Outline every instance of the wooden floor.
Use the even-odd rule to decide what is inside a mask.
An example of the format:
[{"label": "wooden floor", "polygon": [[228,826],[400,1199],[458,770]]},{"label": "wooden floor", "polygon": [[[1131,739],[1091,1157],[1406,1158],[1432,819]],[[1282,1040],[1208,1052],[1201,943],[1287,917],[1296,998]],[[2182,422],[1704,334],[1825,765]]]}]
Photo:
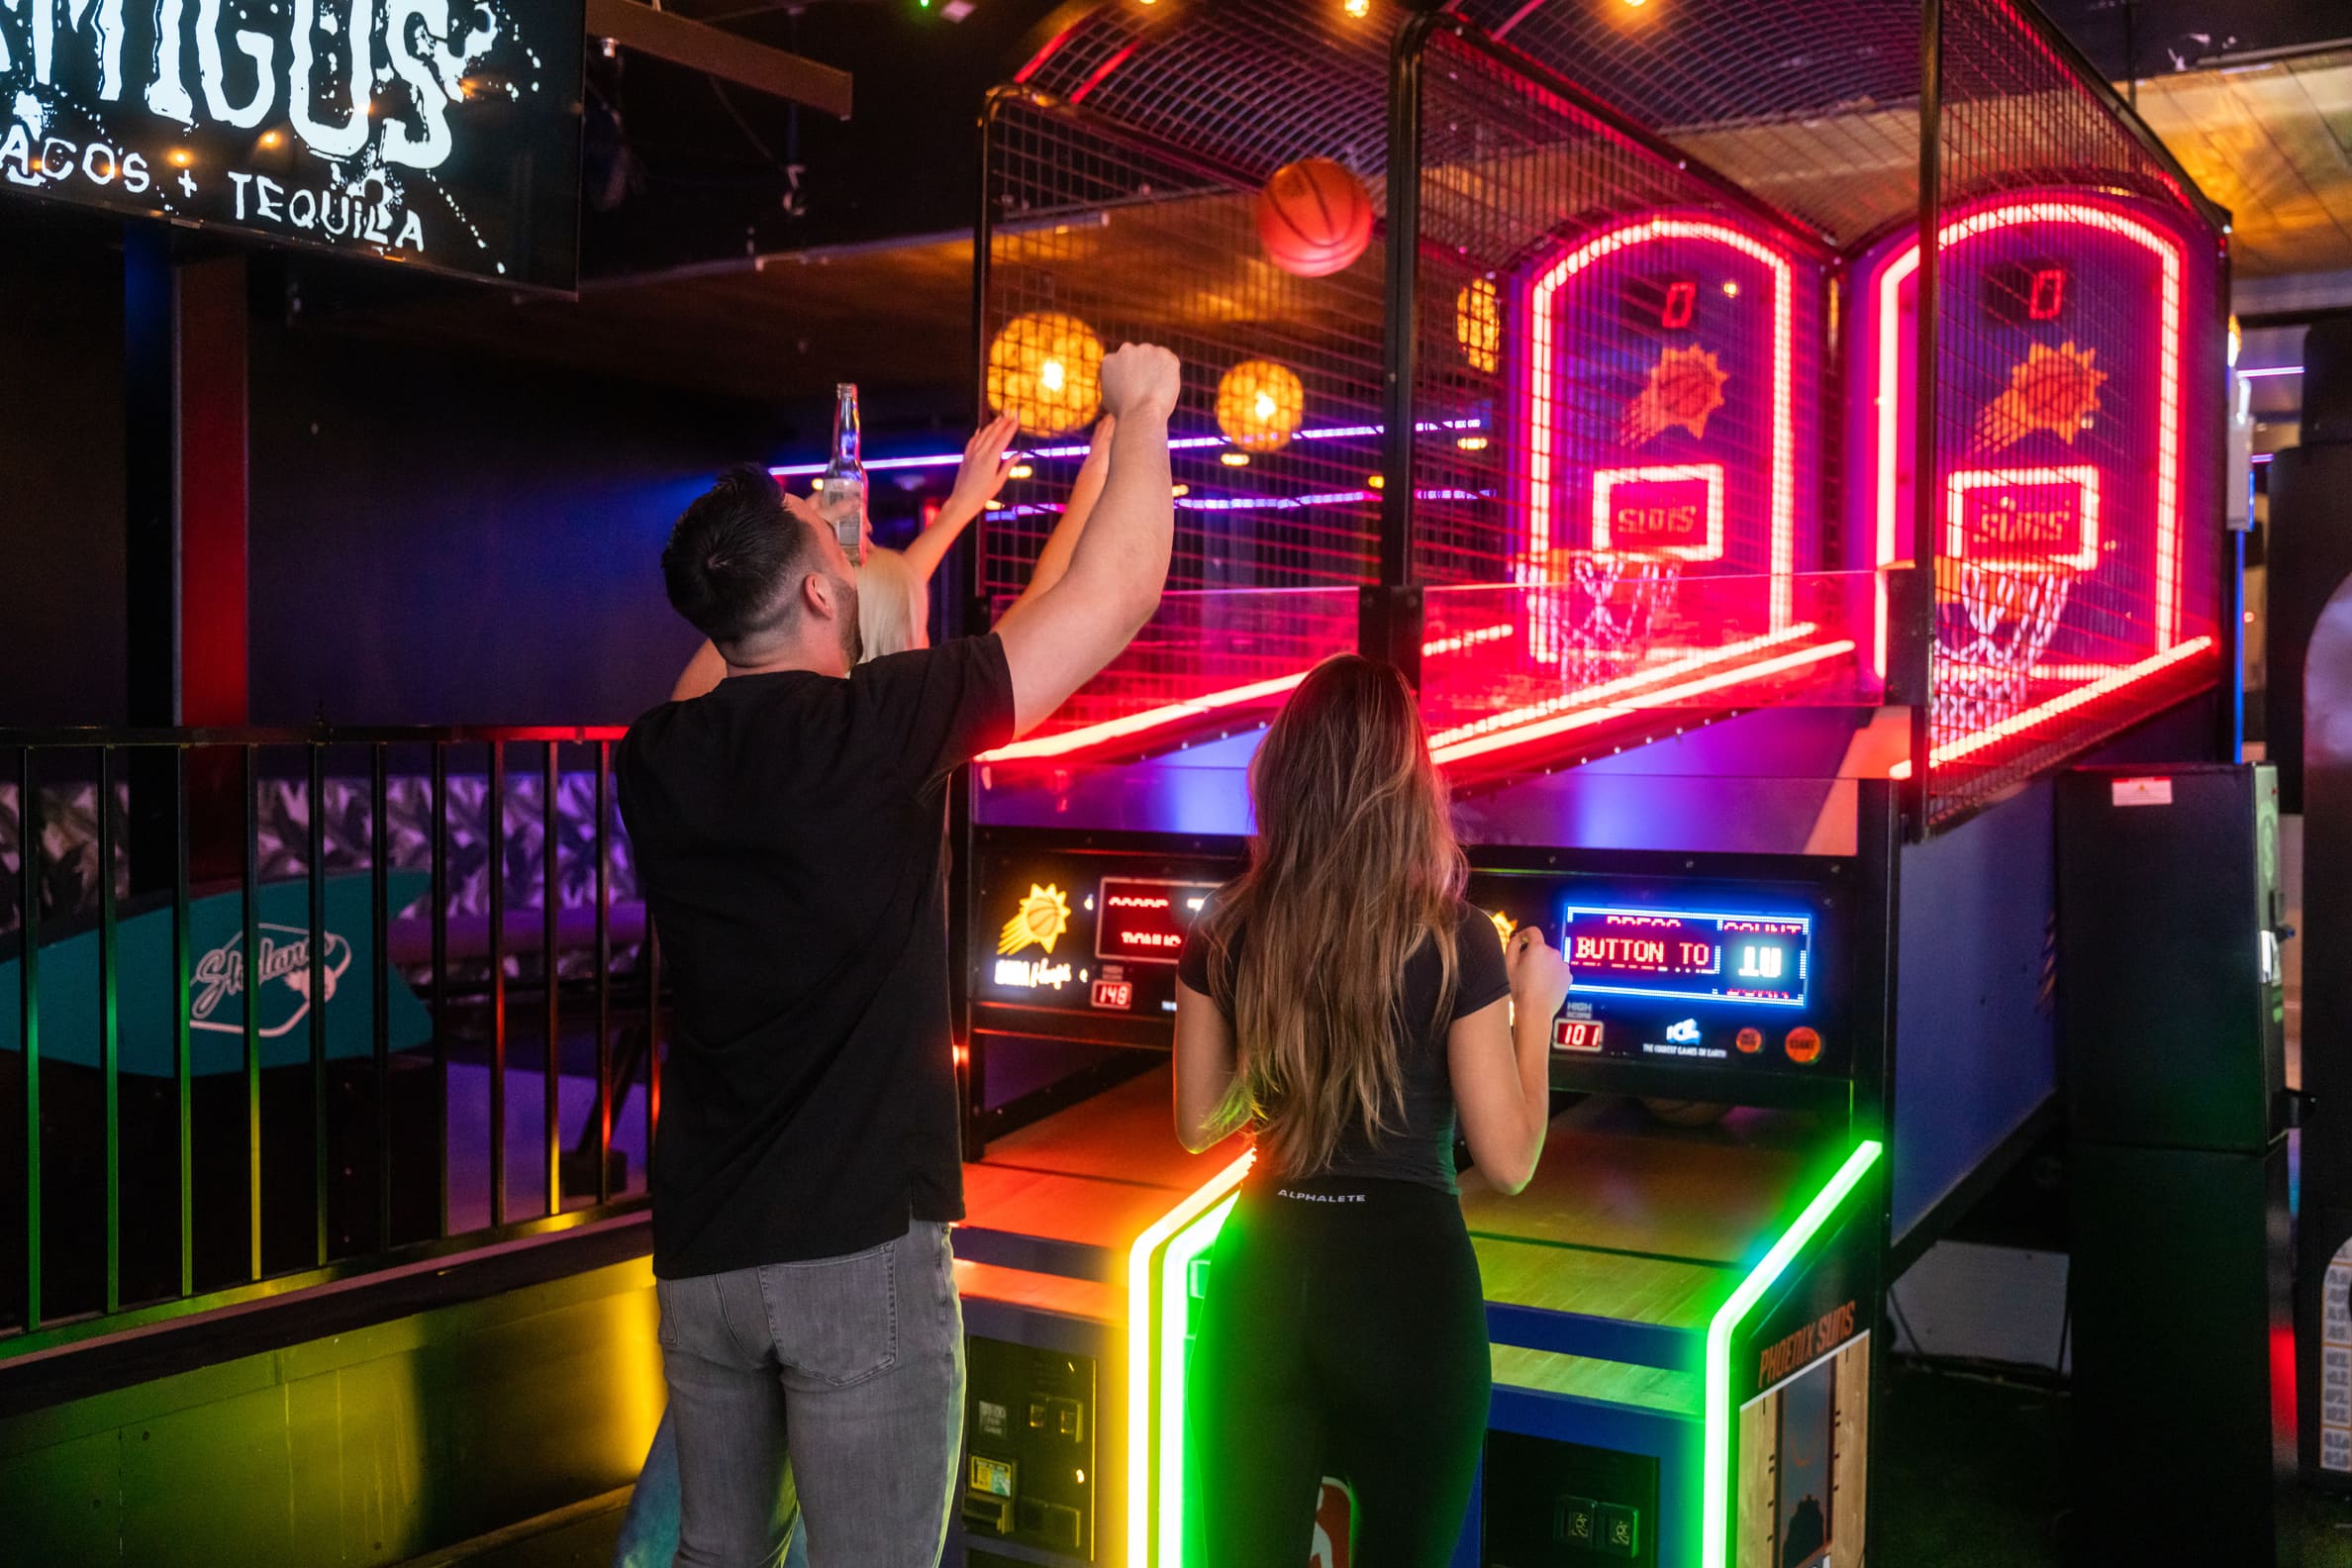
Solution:
[{"label": "wooden floor", "polygon": [[1643,1255],[1719,1266],[1747,1259],[1757,1234],[1787,1217],[1798,1184],[1814,1161],[1815,1125],[1801,1115],[1741,1110],[1703,1129],[1664,1127],[1636,1104],[1614,1097],[1592,1097],[1554,1119],[1534,1181],[1518,1197],[1501,1197],[1473,1173],[1463,1179],[1463,1207],[1472,1234]]},{"label": "wooden floor", "polygon": [[1174,1135],[1171,1068],[1164,1066],[989,1143],[984,1159],[964,1165],[967,1225],[1124,1252],[1143,1229],[1237,1157],[1244,1145],[1239,1135],[1199,1156],[1185,1151]]}]

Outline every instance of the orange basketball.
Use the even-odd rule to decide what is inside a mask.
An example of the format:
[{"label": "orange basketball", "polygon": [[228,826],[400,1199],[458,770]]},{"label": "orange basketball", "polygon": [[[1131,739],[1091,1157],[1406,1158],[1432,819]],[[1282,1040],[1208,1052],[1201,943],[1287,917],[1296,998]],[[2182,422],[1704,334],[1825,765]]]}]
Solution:
[{"label": "orange basketball", "polygon": [[1370,244],[1373,222],[1372,200],[1359,180],[1344,166],[1326,157],[1308,157],[1283,166],[1268,179],[1255,205],[1256,228],[1268,256],[1277,266],[1302,277],[1319,277],[1337,272],[1352,264]]}]

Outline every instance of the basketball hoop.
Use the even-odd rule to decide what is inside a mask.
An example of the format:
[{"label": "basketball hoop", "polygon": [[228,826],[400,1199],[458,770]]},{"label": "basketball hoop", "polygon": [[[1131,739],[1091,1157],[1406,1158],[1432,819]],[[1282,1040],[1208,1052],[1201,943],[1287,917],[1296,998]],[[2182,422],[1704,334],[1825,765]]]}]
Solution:
[{"label": "basketball hoop", "polygon": [[1931,726],[1938,742],[1989,729],[2029,706],[2032,671],[2056,632],[2075,581],[2098,564],[2101,546],[2099,477],[2095,467],[2077,466],[1968,469],[1946,476],[1944,538],[1936,564],[1936,642]]},{"label": "basketball hoop", "polygon": [[1946,557],[1937,562],[1936,655],[1931,728],[1939,741],[1986,730],[2029,707],[2032,671],[2057,630],[2078,571],[2062,561],[2005,561],[1997,563]]},{"label": "basketball hoop", "polygon": [[1561,608],[1560,646],[1563,678],[1578,686],[1624,674],[1646,654],[1658,615],[1671,605],[1685,560],[1669,552],[1596,550],[1573,553]]}]

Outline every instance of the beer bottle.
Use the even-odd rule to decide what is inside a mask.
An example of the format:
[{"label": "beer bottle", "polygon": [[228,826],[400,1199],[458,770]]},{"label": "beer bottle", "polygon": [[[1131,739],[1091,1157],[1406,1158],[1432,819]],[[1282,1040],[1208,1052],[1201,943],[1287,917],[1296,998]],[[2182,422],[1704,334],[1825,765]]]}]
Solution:
[{"label": "beer bottle", "polygon": [[856,384],[837,383],[831,454],[819,487],[818,510],[832,522],[843,551],[853,563],[861,563],[867,501],[867,478],[860,454],[861,441]]}]

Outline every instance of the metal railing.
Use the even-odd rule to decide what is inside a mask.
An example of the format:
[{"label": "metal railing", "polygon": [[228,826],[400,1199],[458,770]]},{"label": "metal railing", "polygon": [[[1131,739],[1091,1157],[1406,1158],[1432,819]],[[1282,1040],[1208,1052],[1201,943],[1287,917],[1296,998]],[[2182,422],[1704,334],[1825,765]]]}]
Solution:
[{"label": "metal railing", "polygon": [[[319,729],[0,731],[0,876],[16,876],[0,920],[0,1007],[15,1002],[0,1019],[0,1101],[18,1099],[0,1141],[0,1357],[614,1214],[642,1203],[641,1168],[658,1112],[660,956],[634,891],[612,784],[613,728]],[[539,1117],[511,1162],[510,1092],[530,1096],[528,1050],[537,1044]],[[631,1086],[642,1082],[641,1125],[622,1123]]]}]

